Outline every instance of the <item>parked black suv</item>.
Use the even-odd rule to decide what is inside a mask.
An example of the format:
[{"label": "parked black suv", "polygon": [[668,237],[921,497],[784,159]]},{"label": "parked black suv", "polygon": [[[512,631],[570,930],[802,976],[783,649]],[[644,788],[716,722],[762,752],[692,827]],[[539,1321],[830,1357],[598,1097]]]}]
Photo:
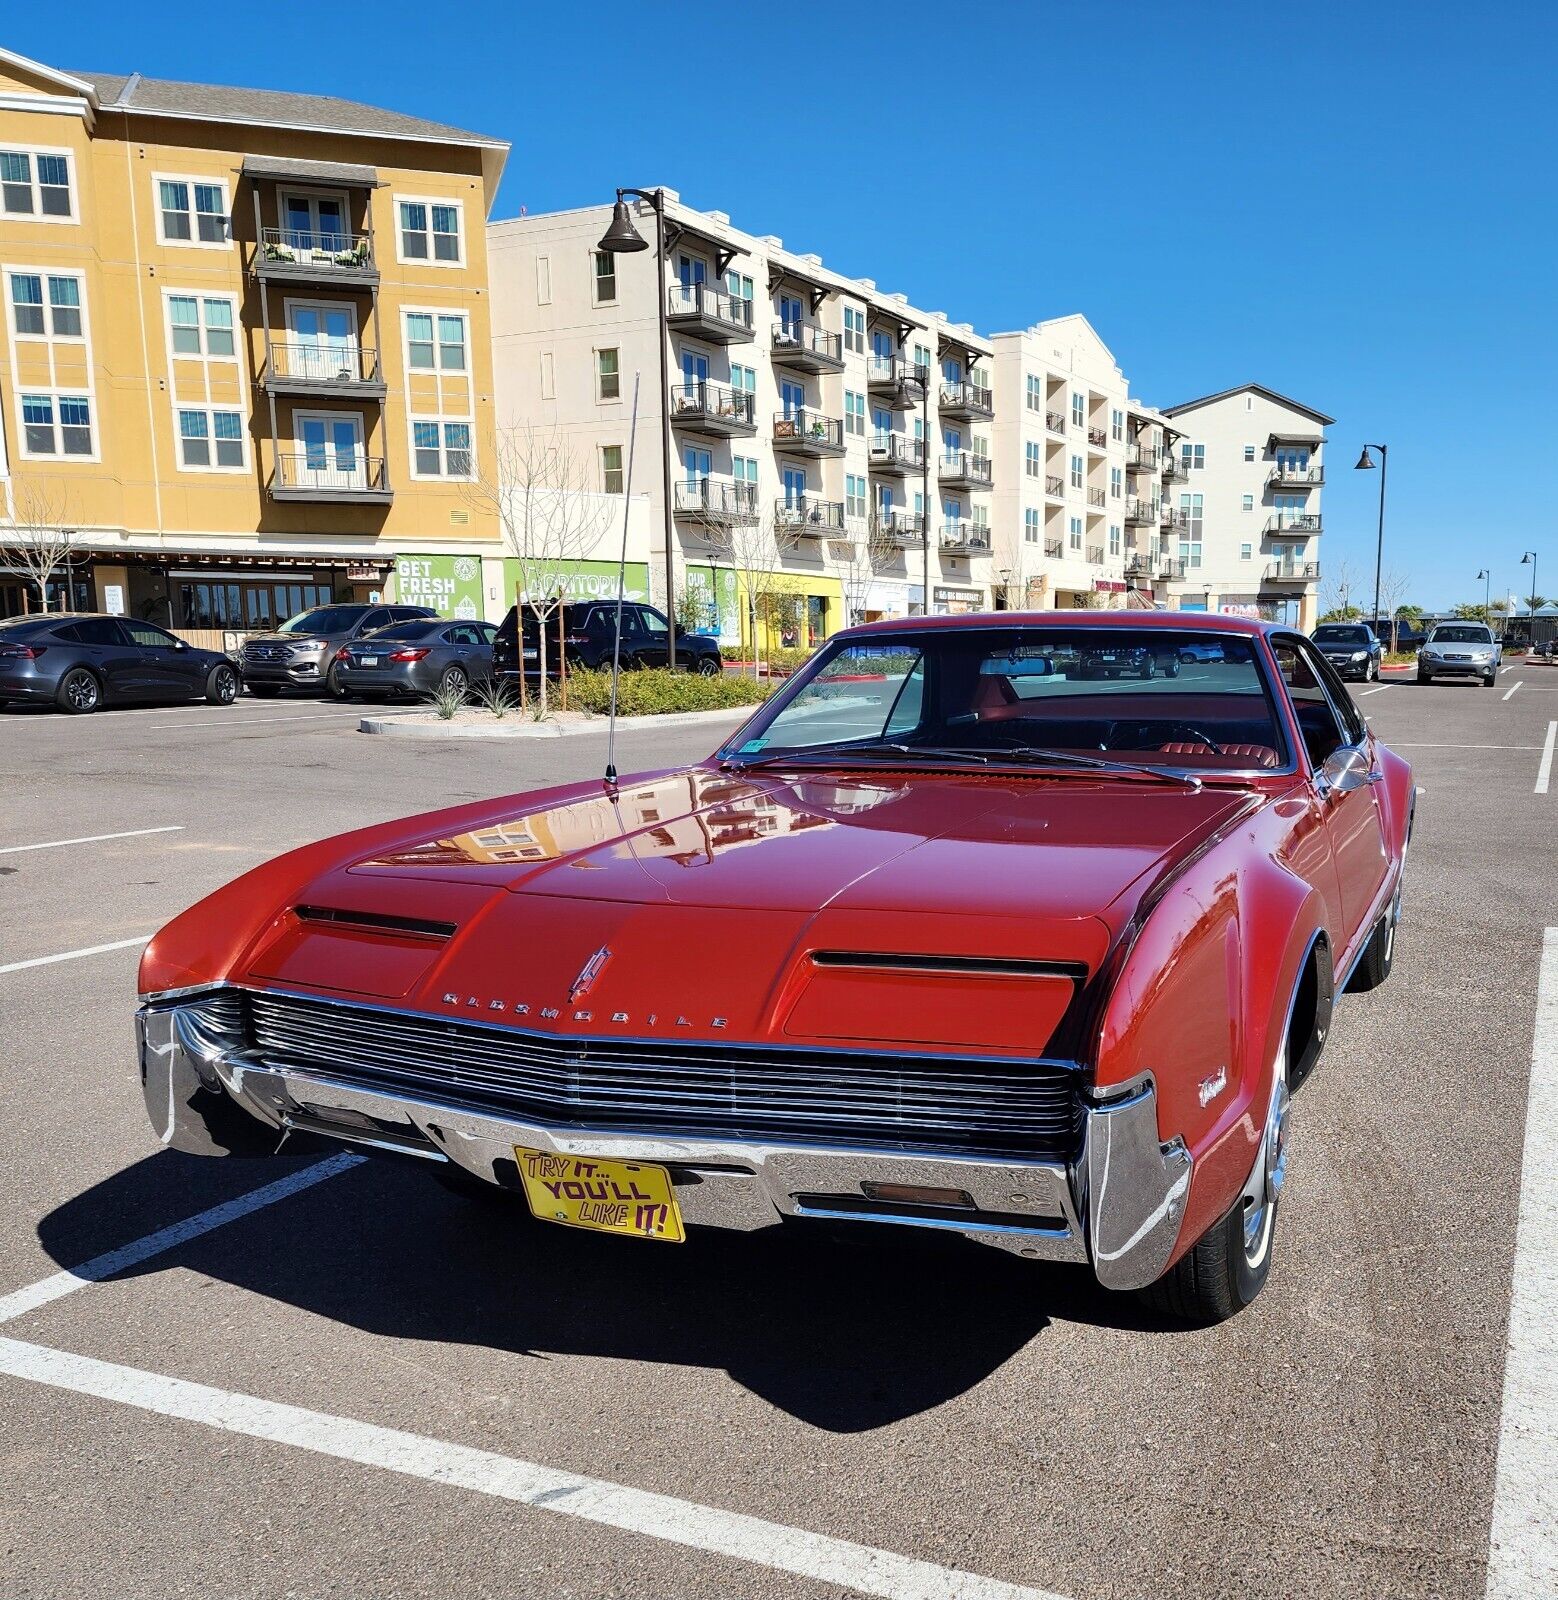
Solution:
[{"label": "parked black suv", "polygon": [[332,603],[311,608],[287,620],[276,632],[252,637],[244,643],[241,660],[244,682],[251,695],[274,696],[288,686],[324,691],[335,698],[343,698],[346,692],[334,667],[344,645],[374,630],[398,622],[437,617],[435,609],[422,606],[349,603]]},{"label": "parked black suv", "polygon": [[1362,681],[1378,680],[1384,652],[1384,644],[1365,623],[1325,623],[1315,629],[1311,636],[1314,643],[1342,678],[1352,678]]},{"label": "parked black suv", "polygon": [[[558,674],[557,643],[560,633],[570,668],[611,669],[617,606],[615,600],[568,602],[546,617],[548,676]],[[667,666],[669,625],[661,611],[640,602],[623,602],[620,664],[625,670]],[[676,643],[677,667],[714,677],[724,670],[718,640],[710,635],[678,632]],[[519,667],[516,632],[519,607],[511,607],[500,626],[494,644],[494,676],[499,679],[517,679]],[[539,675],[539,627],[537,613],[526,607],[524,627],[524,659],[527,676]]]}]

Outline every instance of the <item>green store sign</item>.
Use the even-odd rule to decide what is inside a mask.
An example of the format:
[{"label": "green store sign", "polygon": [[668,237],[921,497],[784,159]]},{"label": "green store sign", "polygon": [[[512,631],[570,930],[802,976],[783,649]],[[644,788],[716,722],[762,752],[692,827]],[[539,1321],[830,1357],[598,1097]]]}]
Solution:
[{"label": "green store sign", "polygon": [[[563,599],[572,602],[590,600],[615,600],[618,590],[619,564],[605,561],[577,561],[569,564],[562,573]],[[624,598],[631,601],[649,601],[649,577],[647,563],[628,562],[623,570]],[[515,603],[516,597],[525,584],[525,563],[513,558],[506,558],[503,563],[505,591],[504,595],[505,609]]]},{"label": "green store sign", "polygon": [[700,608],[699,629],[715,636],[724,644],[739,644],[741,637],[741,615],[737,574],[733,569],[690,564],[686,569],[685,582],[688,593],[696,598]]},{"label": "green store sign", "polygon": [[443,617],[464,620],[480,619],[483,614],[481,559],[477,556],[452,556],[404,554],[397,556],[395,570],[397,603],[433,607]]}]

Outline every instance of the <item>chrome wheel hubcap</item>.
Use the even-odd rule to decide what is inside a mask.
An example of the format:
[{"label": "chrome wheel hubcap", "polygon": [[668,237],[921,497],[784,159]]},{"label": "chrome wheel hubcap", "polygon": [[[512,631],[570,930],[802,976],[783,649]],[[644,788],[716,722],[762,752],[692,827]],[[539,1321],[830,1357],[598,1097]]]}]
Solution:
[{"label": "chrome wheel hubcap", "polygon": [[1243,1196],[1243,1240],[1246,1259],[1251,1268],[1259,1267],[1269,1250],[1276,1209],[1285,1180],[1288,1145],[1288,1122],[1291,1102],[1287,1082],[1287,1052],[1285,1044],[1276,1068],[1276,1076],[1259,1154]]}]

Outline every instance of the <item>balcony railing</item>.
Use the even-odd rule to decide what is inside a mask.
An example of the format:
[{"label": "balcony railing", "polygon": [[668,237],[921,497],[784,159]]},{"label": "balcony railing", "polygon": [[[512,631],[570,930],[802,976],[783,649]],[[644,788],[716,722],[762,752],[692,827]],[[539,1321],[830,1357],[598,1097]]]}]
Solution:
[{"label": "balcony railing", "polygon": [[696,520],[710,522],[755,523],[758,518],[758,501],[756,484],[706,476],[692,481],[683,480],[674,484],[673,509],[676,514]]},{"label": "balcony railing", "polygon": [[1127,578],[1162,582],[1181,581],[1185,574],[1185,562],[1165,556],[1140,555],[1129,558],[1125,568]]},{"label": "balcony railing", "polygon": [[1059,434],[1064,435],[1066,431],[1066,418],[1064,412],[1046,411],[1046,425],[1049,431]]},{"label": "balcony railing", "polygon": [[1157,522],[1159,514],[1159,509],[1156,503],[1135,497],[1128,497],[1126,505],[1125,518],[1126,524],[1147,525]]},{"label": "balcony railing", "polygon": [[845,509],[843,503],[825,500],[807,495],[793,495],[780,498],[775,504],[775,518],[777,526],[795,530],[805,535],[826,537],[843,531],[845,526]]},{"label": "balcony railing", "polygon": [[1316,561],[1279,561],[1266,566],[1263,575],[1263,582],[1306,582],[1317,581],[1320,576],[1320,563]]},{"label": "balcony railing", "polygon": [[1064,479],[1061,475],[1048,474],[1045,479],[1045,491],[1047,496],[1061,498],[1064,494]]},{"label": "balcony railing", "polygon": [[1162,530],[1178,530],[1183,529],[1187,526],[1188,520],[1186,513],[1182,510],[1172,508],[1165,504],[1159,508],[1159,525]]},{"label": "balcony railing", "polygon": [[383,385],[377,350],[359,345],[309,342],[267,343],[264,379],[268,386],[305,387],[318,390],[356,389]]},{"label": "balcony railing", "polygon": [[1089,427],[1087,431],[1089,444],[1100,450],[1106,449],[1108,442],[1108,434],[1105,429],[1096,427]]},{"label": "balcony railing", "polygon": [[254,261],[256,271],[264,275],[307,277],[336,277],[360,280],[377,276],[372,233],[356,235],[330,230],[320,231],[274,228],[261,229]]},{"label": "balcony railing", "polygon": [[964,451],[950,451],[939,457],[937,465],[938,482],[950,487],[963,486],[974,488],[989,488],[992,481],[991,463],[987,457]]},{"label": "balcony railing", "polygon": [[940,546],[945,551],[975,554],[989,554],[991,547],[988,525],[964,521],[953,521],[942,524],[940,530]]},{"label": "balcony railing", "polygon": [[709,380],[688,380],[673,386],[671,393],[672,420],[674,424],[722,436],[749,435],[756,433],[754,396],[750,392]]},{"label": "balcony railing", "polygon": [[1087,548],[1087,559],[1090,564],[1100,567],[1104,562],[1104,547],[1100,545],[1094,545]]},{"label": "balcony railing", "polygon": [[1279,513],[1268,518],[1264,531],[1268,534],[1317,534],[1322,531],[1320,513]]},{"label": "balcony railing", "polygon": [[1267,485],[1274,488],[1288,487],[1303,488],[1321,486],[1324,481],[1324,466],[1317,465],[1301,468],[1279,464],[1267,475]]},{"label": "balcony railing", "polygon": [[1061,538],[1046,538],[1044,545],[1044,552],[1047,559],[1056,560],[1063,559],[1063,542]]},{"label": "balcony railing", "polygon": [[1164,478],[1170,480],[1188,476],[1182,459],[1174,455],[1173,450],[1165,450],[1162,462],[1162,471]]},{"label": "balcony railing", "polygon": [[902,356],[873,354],[868,358],[867,369],[868,385],[871,390],[888,391],[906,387],[916,391],[913,397],[916,402],[921,398],[929,380],[928,368]]},{"label": "balcony railing", "polygon": [[877,511],[875,525],[877,533],[885,540],[900,545],[918,545],[922,543],[925,525],[924,515],[903,509],[895,508],[887,511]]},{"label": "balcony railing", "polygon": [[1104,509],[1106,504],[1106,494],[1103,489],[1088,487],[1087,492],[1087,502],[1090,507],[1097,509]]},{"label": "balcony railing", "polygon": [[803,409],[796,409],[789,412],[776,413],[773,418],[773,438],[776,449],[793,454],[836,455],[844,453],[842,420]]},{"label": "balcony railing", "polygon": [[917,472],[922,469],[924,458],[924,442],[919,439],[895,433],[886,433],[873,436],[870,447],[870,464],[872,469],[881,472]]},{"label": "balcony railing", "polygon": [[278,454],[271,489],[272,498],[331,501],[388,501],[392,496],[385,459],[336,451],[333,456],[312,452]]},{"label": "balcony railing", "polygon": [[780,320],[774,323],[772,331],[772,358],[781,364],[809,371],[841,371],[844,366],[841,335],[829,332],[809,323]]},{"label": "balcony railing", "polygon": [[1158,468],[1160,460],[1160,454],[1156,446],[1144,445],[1138,442],[1129,445],[1127,451],[1127,464],[1130,469],[1152,471]]},{"label": "balcony railing", "polygon": [[689,284],[674,283],[668,290],[667,320],[670,325],[686,331],[694,331],[715,343],[728,344],[749,341],[754,334],[753,301],[729,293],[713,284],[702,282]]},{"label": "balcony railing", "polygon": [[940,387],[939,398],[939,411],[950,417],[993,417],[994,413],[992,393],[989,388],[969,381],[943,383]]}]

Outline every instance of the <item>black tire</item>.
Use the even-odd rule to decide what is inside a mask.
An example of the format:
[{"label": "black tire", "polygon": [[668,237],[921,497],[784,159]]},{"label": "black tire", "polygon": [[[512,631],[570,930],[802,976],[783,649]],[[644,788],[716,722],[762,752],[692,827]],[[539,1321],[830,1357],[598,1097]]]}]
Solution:
[{"label": "black tire", "polygon": [[721,663],[716,657],[705,656],[698,659],[696,670],[700,676],[711,678],[719,676],[722,671]]},{"label": "black tire", "polygon": [[1353,972],[1348,988],[1351,992],[1365,992],[1377,988],[1386,981],[1392,971],[1397,930],[1399,922],[1401,891],[1399,884],[1390,908],[1377,924]]},{"label": "black tire", "polygon": [[347,691],[341,679],[339,668],[339,663],[333,661],[326,675],[324,688],[327,697],[339,701],[344,701],[347,697]]},{"label": "black tire", "polygon": [[244,686],[250,695],[261,698],[274,698],[280,694],[280,686],[273,683],[249,683]]},{"label": "black tire", "polygon": [[1481,680],[1482,686],[1487,687],[1495,686],[1496,682],[1496,673],[1490,673]]},{"label": "black tire", "polygon": [[469,689],[470,679],[464,668],[455,663],[446,668],[439,681],[439,693],[451,693],[457,692],[464,698]]},{"label": "black tire", "polygon": [[231,705],[236,699],[240,689],[238,674],[232,666],[220,662],[210,670],[204,692],[206,703],[217,705]]},{"label": "black tire", "polygon": [[96,675],[87,668],[77,667],[65,672],[56,690],[55,699],[57,707],[68,714],[79,715],[90,714],[99,709],[103,700],[103,687]]},{"label": "black tire", "polygon": [[1427,685],[1431,684],[1433,680],[1431,674],[1425,672],[1420,669],[1417,674],[1416,682],[1420,685]]},{"label": "black tire", "polygon": [[1378,681],[1380,674],[1380,667],[1378,662],[1371,660],[1366,669],[1365,678],[1365,682],[1373,682]]},{"label": "black tire", "polygon": [[1151,680],[1154,675],[1154,663],[1149,659],[1140,670],[1139,677],[1144,680]]}]

